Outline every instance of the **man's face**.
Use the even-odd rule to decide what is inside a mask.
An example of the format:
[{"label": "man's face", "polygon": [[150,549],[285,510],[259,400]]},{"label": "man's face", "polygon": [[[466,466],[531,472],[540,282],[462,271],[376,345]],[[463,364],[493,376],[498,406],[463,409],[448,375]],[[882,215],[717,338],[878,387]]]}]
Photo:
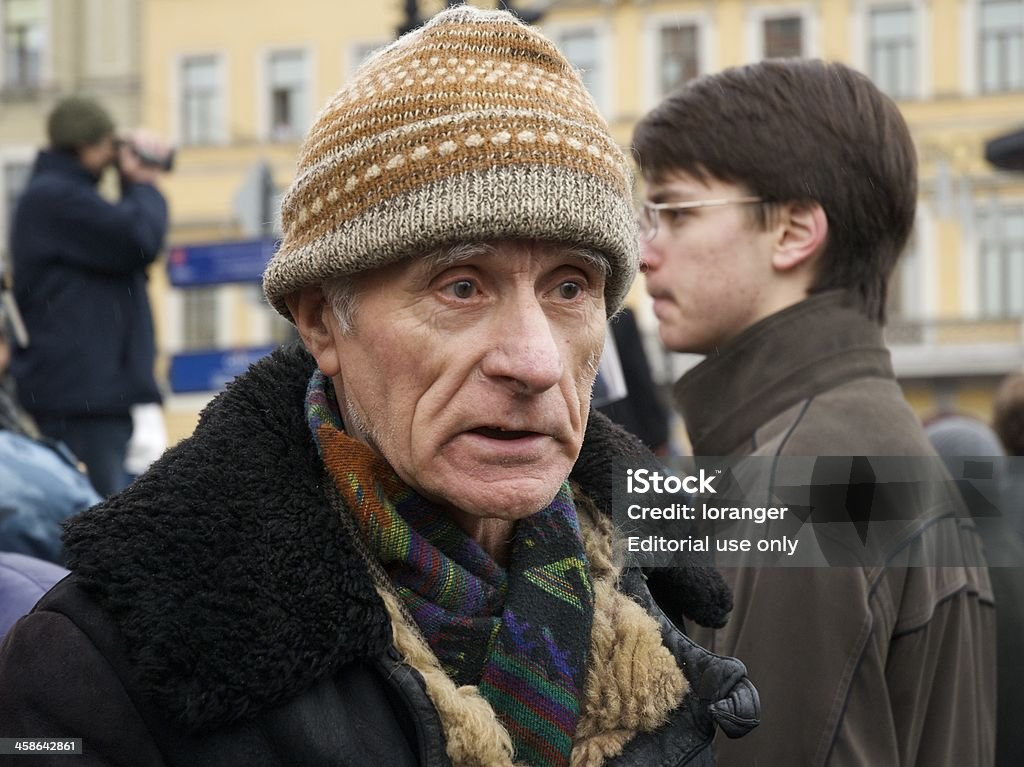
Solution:
[{"label": "man's face", "polygon": [[78,150],[79,159],[84,167],[97,177],[101,176],[105,169],[114,163],[116,156],[116,144],[113,135],[108,135],[93,144],[87,145]]},{"label": "man's face", "polygon": [[475,251],[463,260],[447,264],[418,259],[373,271],[360,280],[353,332],[342,336],[330,317],[342,373],[334,378],[347,426],[387,459],[403,480],[426,497],[476,517],[519,519],[546,507],[568,475],[581,449],[592,386],[605,335],[604,277],[600,269],[558,245],[525,241],[504,241]]},{"label": "man's face", "polygon": [[[659,335],[664,345],[673,351],[708,354],[776,309],[770,305],[774,275],[772,267],[773,233],[760,229],[754,222],[750,205],[737,204],[677,211],[662,211],[654,240],[641,243],[647,290],[652,297],[654,312],[659,322]],[[712,179],[702,182],[685,173],[677,172],[657,181],[648,181],[645,198],[650,202],[661,203],[739,198],[749,196],[749,191],[737,185]]]}]

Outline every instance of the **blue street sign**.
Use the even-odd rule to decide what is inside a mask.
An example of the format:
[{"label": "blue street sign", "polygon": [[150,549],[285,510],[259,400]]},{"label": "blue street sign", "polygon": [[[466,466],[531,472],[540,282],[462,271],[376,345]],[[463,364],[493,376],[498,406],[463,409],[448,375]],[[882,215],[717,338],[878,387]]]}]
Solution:
[{"label": "blue street sign", "polygon": [[169,376],[171,389],[176,393],[216,391],[221,390],[230,381],[247,370],[249,366],[274,350],[276,346],[271,345],[258,347],[183,353],[172,356]]},{"label": "blue street sign", "polygon": [[259,282],[266,266],[280,242],[270,239],[253,239],[255,240],[234,241],[170,247],[167,264],[170,283],[176,287],[188,287],[232,283]]}]

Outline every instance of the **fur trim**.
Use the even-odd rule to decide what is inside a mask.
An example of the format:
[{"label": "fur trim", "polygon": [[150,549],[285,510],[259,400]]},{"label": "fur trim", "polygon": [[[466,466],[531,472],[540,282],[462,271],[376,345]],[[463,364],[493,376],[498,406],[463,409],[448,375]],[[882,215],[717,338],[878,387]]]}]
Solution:
[{"label": "fur trim", "polygon": [[[572,767],[600,767],[609,758],[619,755],[627,742],[639,732],[652,731],[667,722],[669,713],[678,707],[690,686],[669,650],[664,646],[659,625],[643,608],[615,589],[621,569],[614,560],[611,522],[596,511],[577,490],[578,511],[595,589],[595,616],[582,709],[571,758]],[[447,753],[455,767],[514,767],[512,741],[493,710],[474,685],[457,687],[446,673],[416,627],[411,624],[395,595],[385,583],[377,586],[391,619],[394,643],[405,658],[423,677],[427,693],[437,710],[445,732]]]},{"label": "fur trim", "polygon": [[[157,709],[192,731],[207,731],[253,717],[292,698],[345,663],[384,655],[392,637],[387,613],[352,535],[342,529],[339,514],[326,499],[320,465],[301,404],[315,361],[296,343],[257,363],[206,408],[193,436],[166,452],[130,489],[70,521],[64,541],[77,582],[110,614],[120,630],[138,686]],[[572,478],[603,514],[610,515],[612,462],[616,458],[638,462],[655,460],[636,440],[594,411]]]}]

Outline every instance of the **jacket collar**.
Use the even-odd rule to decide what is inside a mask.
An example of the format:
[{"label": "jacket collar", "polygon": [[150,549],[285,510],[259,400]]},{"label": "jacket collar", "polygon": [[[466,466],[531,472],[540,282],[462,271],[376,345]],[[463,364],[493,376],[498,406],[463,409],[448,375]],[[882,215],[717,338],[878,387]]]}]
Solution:
[{"label": "jacket collar", "polygon": [[881,328],[858,309],[855,298],[844,291],[828,291],[812,296],[751,326],[722,348],[719,354],[709,357],[681,377],[674,387],[674,396],[685,421],[695,455],[729,455],[751,438],[760,425],[797,403],[847,381],[864,377],[894,378],[889,352],[884,345]]},{"label": "jacket collar", "polygon": [[[390,620],[354,542],[348,538],[324,493],[325,479],[305,418],[303,400],[315,361],[295,344],[257,363],[206,408],[193,436],[171,449],[129,489],[74,519],[67,527],[65,541],[70,567],[80,584],[111,616],[121,632],[137,684],[159,709],[193,730],[213,729],[286,701],[345,662],[384,655],[391,642]],[[583,451],[571,475],[604,514],[611,514],[613,463],[617,460],[654,463],[651,454],[635,439],[592,412]],[[714,604],[719,581],[715,573],[698,593]]]},{"label": "jacket collar", "polygon": [[33,170],[33,175],[48,172],[54,172],[73,177],[92,186],[96,186],[100,179],[83,166],[75,154],[67,151],[49,150],[41,150],[36,158]]}]

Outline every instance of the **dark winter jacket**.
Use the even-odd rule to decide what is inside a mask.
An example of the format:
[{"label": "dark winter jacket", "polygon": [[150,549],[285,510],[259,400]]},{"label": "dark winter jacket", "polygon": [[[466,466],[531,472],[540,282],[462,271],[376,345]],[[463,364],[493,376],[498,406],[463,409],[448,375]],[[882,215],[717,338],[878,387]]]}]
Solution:
[{"label": "dark winter jacket", "polygon": [[[77,763],[146,767],[160,765],[449,765],[445,727],[412,654],[398,652],[400,624],[375,586],[357,542],[345,533],[340,499],[322,472],[303,412],[304,393],[314,362],[294,346],[255,365],[205,411],[194,436],[172,449],[128,490],[70,523],[66,539],[73,576],[62,583],[13,629],[0,653],[0,736],[83,736],[87,757]],[[734,737],[757,723],[758,699],[741,663],[708,654],[682,635],[652,601],[639,571],[626,569],[619,588],[647,609],[626,600],[653,628],[657,644],[669,648],[668,662],[683,670],[691,690],[662,727],[630,737],[621,755],[603,763],[652,767],[711,763],[710,742],[717,724]],[[604,514],[610,510],[610,463],[615,457],[652,460],[633,438],[594,414],[572,479]],[[720,623],[722,599],[713,576],[683,571],[677,585],[696,594],[684,607]],[[622,689],[642,693],[651,685],[629,679]],[[607,719],[618,715],[609,702]]]},{"label": "dark winter jacket", "polygon": [[21,197],[13,219],[10,246],[14,270],[15,296],[31,339],[28,349],[16,349],[11,366],[22,404],[32,415],[127,415],[133,403],[160,401],[153,373],[155,353],[153,323],[146,288],[146,268],[158,256],[167,230],[167,208],[162,194],[152,185],[123,182],[121,201],[111,204],[96,191],[97,179],[70,153],[42,151],[37,157],[30,179]]}]

